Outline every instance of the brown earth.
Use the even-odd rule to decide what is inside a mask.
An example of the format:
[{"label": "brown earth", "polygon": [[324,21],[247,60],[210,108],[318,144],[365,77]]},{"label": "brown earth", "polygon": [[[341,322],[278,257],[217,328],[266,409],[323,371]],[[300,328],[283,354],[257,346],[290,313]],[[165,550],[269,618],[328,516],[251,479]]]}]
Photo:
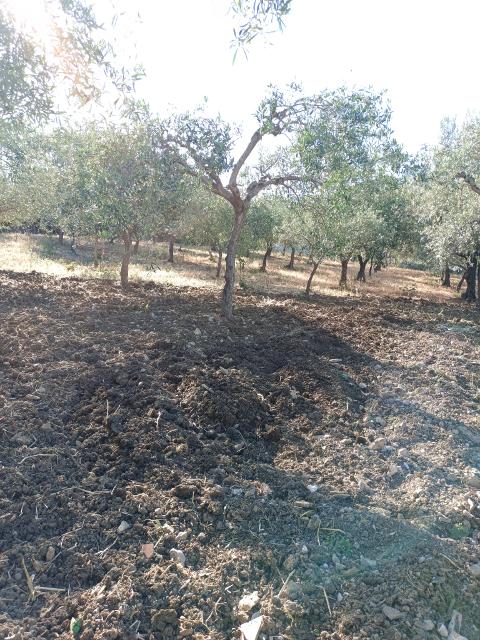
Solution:
[{"label": "brown earth", "polygon": [[[375,295],[347,297],[317,296],[309,303],[293,296],[239,294],[236,322],[227,325],[217,317],[217,291],[137,282],[126,295],[111,281],[64,278],[0,271],[0,639],[71,638],[70,619],[81,620],[81,640],[188,638],[216,640],[239,637],[238,628],[256,609],[264,615],[262,636],[292,640],[441,638],[437,631],[459,611],[463,617],[461,634],[471,640],[480,639],[480,579],[471,567],[480,561],[480,363],[478,311],[456,300]],[[259,602],[248,615],[237,610],[243,594],[258,591]],[[185,567],[171,560],[171,549],[184,551]],[[395,608],[399,617],[389,620],[384,605]],[[147,558],[141,547],[152,542],[154,555]]]}]

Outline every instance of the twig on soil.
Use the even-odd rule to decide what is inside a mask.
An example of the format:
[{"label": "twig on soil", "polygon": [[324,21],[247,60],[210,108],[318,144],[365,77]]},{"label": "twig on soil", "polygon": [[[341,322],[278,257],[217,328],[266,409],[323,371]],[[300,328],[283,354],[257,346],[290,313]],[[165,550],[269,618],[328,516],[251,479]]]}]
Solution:
[{"label": "twig on soil", "polygon": [[25,576],[31,600],[34,601],[35,597],[35,589],[33,585],[33,581],[27,569],[23,556],[20,556],[21,563]]},{"label": "twig on soil", "polygon": [[24,462],[29,459],[43,456],[44,457],[54,457],[58,454],[48,453],[38,453],[40,454],[35,454],[24,457],[18,464],[22,464]]},{"label": "twig on soil", "polygon": [[325,589],[322,585],[322,588],[327,606],[329,613],[330,617],[332,617],[332,611],[329,602],[327,594]]},{"label": "twig on soil", "polygon": [[281,597],[279,596],[281,595],[288,584],[291,578],[295,572],[295,570],[292,570],[286,579],[277,595],[277,597]]},{"label": "twig on soil", "polygon": [[37,586],[36,589],[36,591],[40,591],[57,592],[65,592],[65,589],[63,588],[55,588],[51,587]]},{"label": "twig on soil", "polygon": [[104,549],[95,553],[95,555],[103,555],[107,551],[117,542],[118,538],[115,538],[113,542]]},{"label": "twig on soil", "polygon": [[446,559],[457,569],[463,572],[463,568],[446,555],[440,552],[439,551],[439,555],[440,555]]}]

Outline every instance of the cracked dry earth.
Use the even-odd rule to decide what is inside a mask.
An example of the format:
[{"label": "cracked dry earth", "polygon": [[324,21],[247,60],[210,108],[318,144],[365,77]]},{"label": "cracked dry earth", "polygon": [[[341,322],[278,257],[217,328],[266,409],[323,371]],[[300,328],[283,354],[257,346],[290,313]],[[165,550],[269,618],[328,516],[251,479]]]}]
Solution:
[{"label": "cracked dry earth", "polygon": [[252,637],[291,640],[346,639],[480,638],[480,361],[478,312],[453,298],[448,302],[367,295],[348,298],[315,297],[311,302],[282,297],[268,299],[246,294],[239,296],[236,322],[228,326],[218,319],[215,292],[138,284],[125,296],[114,283],[1,272],[0,277],[0,639],[79,638],[83,640],[187,638],[219,640],[240,637],[239,626],[254,619]]}]

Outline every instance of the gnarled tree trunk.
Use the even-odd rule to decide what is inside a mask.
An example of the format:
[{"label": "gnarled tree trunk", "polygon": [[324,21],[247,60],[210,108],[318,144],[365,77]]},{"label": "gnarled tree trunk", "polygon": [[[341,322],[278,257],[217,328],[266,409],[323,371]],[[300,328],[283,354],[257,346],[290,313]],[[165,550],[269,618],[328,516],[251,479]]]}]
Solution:
[{"label": "gnarled tree trunk", "polygon": [[221,248],[219,248],[218,251],[218,256],[216,272],[216,276],[217,280],[219,278],[221,274],[222,264],[223,252]]},{"label": "gnarled tree trunk", "polygon": [[341,276],[339,284],[340,288],[344,288],[347,286],[348,266],[349,258],[345,259],[341,259]]},{"label": "gnarled tree trunk", "polygon": [[124,254],[122,258],[121,268],[120,272],[121,286],[125,289],[127,289],[129,284],[129,265],[132,253],[132,235],[131,230],[123,233],[124,250]]},{"label": "gnarled tree trunk", "polygon": [[268,259],[271,255],[273,248],[271,244],[267,248],[265,253],[263,257],[262,264],[260,268],[261,273],[262,272],[266,272],[267,270],[267,263]]},{"label": "gnarled tree trunk", "polygon": [[367,257],[364,261],[361,255],[359,253],[358,257],[359,265],[359,270],[356,277],[356,280],[366,282],[366,277],[365,273],[366,269],[366,266],[368,262],[368,258]]},{"label": "gnarled tree trunk", "polygon": [[314,276],[317,270],[320,263],[320,260],[317,261],[313,260],[313,267],[308,279],[305,292],[307,299],[310,295],[311,287],[313,279]]},{"label": "gnarled tree trunk", "polygon": [[476,291],[477,269],[477,256],[473,255],[468,265],[465,277],[467,287],[465,292],[462,294],[462,298],[468,301],[472,301],[476,300]]},{"label": "gnarled tree trunk", "polygon": [[169,236],[168,241],[168,262],[173,264],[174,260],[174,245],[175,239],[173,236]]},{"label": "gnarled tree trunk", "polygon": [[285,268],[294,270],[295,251],[295,247],[292,247],[291,249],[290,260],[288,264],[287,264]]},{"label": "gnarled tree trunk", "polygon": [[442,286],[449,287],[451,286],[451,272],[450,270],[448,260],[445,264],[445,268],[442,274]]},{"label": "gnarled tree trunk", "polygon": [[96,269],[99,266],[98,249],[98,234],[95,234],[94,238],[93,255],[93,264]]},{"label": "gnarled tree trunk", "polygon": [[235,214],[233,227],[227,247],[225,273],[225,284],[223,289],[221,310],[224,317],[230,321],[233,317],[233,302],[235,283],[235,262],[237,246],[247,211],[247,207],[242,201],[238,201],[234,206],[234,210]]}]

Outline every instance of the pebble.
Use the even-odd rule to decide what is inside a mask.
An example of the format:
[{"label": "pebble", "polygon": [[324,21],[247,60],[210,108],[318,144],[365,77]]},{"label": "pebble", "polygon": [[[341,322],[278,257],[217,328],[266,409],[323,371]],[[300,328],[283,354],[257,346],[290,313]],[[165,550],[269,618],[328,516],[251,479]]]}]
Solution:
[{"label": "pebble", "polygon": [[366,390],[367,388],[367,384],[366,384],[362,382],[360,383],[359,384],[359,388],[363,390]]},{"label": "pebble", "polygon": [[437,628],[438,634],[442,637],[447,638],[448,636],[448,630],[444,623],[442,623],[437,626]]},{"label": "pebble", "polygon": [[480,578],[480,561],[479,563],[473,564],[469,566],[469,570],[472,575],[477,578]]},{"label": "pebble", "polygon": [[240,626],[241,635],[244,640],[257,640],[263,623],[263,616],[260,615],[245,623]]},{"label": "pebble", "polygon": [[319,486],[315,484],[310,484],[312,485],[307,485],[307,488],[310,493],[314,493],[318,491]]},{"label": "pebble", "polygon": [[186,562],[186,557],[183,551],[172,548],[170,551],[170,557],[173,561],[182,566],[185,566]]},{"label": "pebble", "polygon": [[397,453],[397,456],[400,457],[408,457],[409,453],[407,448],[400,448]]},{"label": "pebble", "polygon": [[51,562],[53,559],[55,555],[55,549],[53,546],[49,546],[46,553],[45,558],[47,562]]},{"label": "pebble", "polygon": [[181,531],[176,535],[176,539],[178,542],[185,541],[188,537],[188,532],[186,531]]},{"label": "pebble", "polygon": [[429,631],[433,630],[435,627],[434,623],[429,619],[425,619],[427,620],[423,620],[419,625],[422,630]]},{"label": "pebble", "polygon": [[117,530],[118,533],[122,533],[126,531],[126,530],[130,528],[130,524],[127,522],[123,520],[122,520]]},{"label": "pebble", "polygon": [[399,472],[400,474],[402,470],[400,466],[395,464],[391,464],[388,469],[387,474],[388,477],[392,477],[398,474]]},{"label": "pebble", "polygon": [[480,489],[480,475],[475,475],[468,478],[467,479],[467,485],[475,489]]},{"label": "pebble", "polygon": [[257,590],[243,596],[240,600],[238,604],[238,610],[241,612],[249,612],[259,603],[260,599]]},{"label": "pebble", "polygon": [[305,545],[303,545],[301,549],[301,553],[304,554],[308,554],[308,547]]},{"label": "pebble", "polygon": [[371,568],[375,568],[377,566],[377,562],[364,556],[361,556],[361,565],[365,567]]},{"label": "pebble", "polygon": [[396,620],[402,617],[404,615],[398,609],[391,607],[387,605],[383,605],[382,610],[383,614],[390,620]]},{"label": "pebble", "polygon": [[370,443],[369,448],[376,451],[380,450],[387,444],[387,440],[383,437],[379,437],[374,440],[374,441]]}]

